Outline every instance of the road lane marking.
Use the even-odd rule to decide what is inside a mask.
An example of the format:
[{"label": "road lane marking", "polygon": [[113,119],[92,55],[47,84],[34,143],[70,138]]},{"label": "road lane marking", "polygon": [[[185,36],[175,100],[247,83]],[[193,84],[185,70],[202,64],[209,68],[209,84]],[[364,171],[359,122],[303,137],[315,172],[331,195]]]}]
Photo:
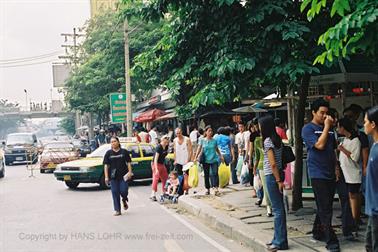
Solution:
[{"label": "road lane marking", "polygon": [[172,240],[164,240],[164,247],[167,252],[184,252],[184,251],[179,245],[176,241]]},{"label": "road lane marking", "polygon": [[215,240],[210,237],[195,227],[177,214],[169,210],[163,206],[161,205],[159,205],[161,208],[175,218],[184,225],[195,233],[220,251],[223,252],[231,252],[231,251],[215,241]]}]

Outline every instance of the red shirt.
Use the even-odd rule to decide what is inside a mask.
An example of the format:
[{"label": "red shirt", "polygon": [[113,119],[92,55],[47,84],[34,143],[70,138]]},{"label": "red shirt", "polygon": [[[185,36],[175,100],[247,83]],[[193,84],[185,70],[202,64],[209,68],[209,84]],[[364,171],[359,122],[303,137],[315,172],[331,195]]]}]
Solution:
[{"label": "red shirt", "polygon": [[276,127],[276,132],[280,137],[282,140],[288,140],[288,138],[286,134],[286,130],[279,127]]}]

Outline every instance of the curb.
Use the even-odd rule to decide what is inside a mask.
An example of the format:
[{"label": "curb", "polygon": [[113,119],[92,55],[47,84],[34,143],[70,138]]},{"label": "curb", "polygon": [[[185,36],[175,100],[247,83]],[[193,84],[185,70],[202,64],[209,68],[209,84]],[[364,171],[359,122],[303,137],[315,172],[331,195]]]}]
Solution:
[{"label": "curb", "polygon": [[209,227],[238,242],[253,249],[253,251],[259,252],[260,251],[266,251],[265,239],[267,235],[271,234],[264,233],[259,230],[254,230],[251,228],[247,228],[243,222],[233,218],[225,214],[220,211],[213,208],[197,199],[194,199],[189,196],[181,196],[177,204],[191,214],[197,217],[204,223]]},{"label": "curb", "polygon": [[[254,228],[253,225],[249,226],[240,220],[233,218],[219,210],[213,208],[199,199],[192,198],[191,196],[181,196],[177,205],[196,217],[207,226],[229,238],[243,245],[252,249],[257,252],[268,251],[265,244],[272,239],[273,234],[264,230]],[[312,250],[313,251],[318,251],[318,250],[302,244],[289,238],[289,245],[290,251],[294,252],[298,251],[299,252]]]}]

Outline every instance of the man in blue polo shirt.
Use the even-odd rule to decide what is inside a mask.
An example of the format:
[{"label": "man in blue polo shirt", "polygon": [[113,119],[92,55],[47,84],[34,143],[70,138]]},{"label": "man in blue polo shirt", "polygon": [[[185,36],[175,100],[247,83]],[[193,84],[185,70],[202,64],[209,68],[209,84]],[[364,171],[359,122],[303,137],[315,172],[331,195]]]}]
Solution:
[{"label": "man in blue polo shirt", "polygon": [[304,126],[302,130],[302,137],[307,148],[307,164],[309,175],[314,193],[317,207],[317,211],[313,229],[313,237],[318,240],[325,240],[327,244],[326,248],[329,251],[335,252],[339,251],[339,243],[336,235],[332,228],[333,201],[336,185],[336,178],[335,174],[336,160],[335,151],[336,145],[334,133],[332,130],[333,121],[332,117],[328,115],[329,103],[322,99],[318,99],[312,103],[311,109],[313,117],[312,121]]}]

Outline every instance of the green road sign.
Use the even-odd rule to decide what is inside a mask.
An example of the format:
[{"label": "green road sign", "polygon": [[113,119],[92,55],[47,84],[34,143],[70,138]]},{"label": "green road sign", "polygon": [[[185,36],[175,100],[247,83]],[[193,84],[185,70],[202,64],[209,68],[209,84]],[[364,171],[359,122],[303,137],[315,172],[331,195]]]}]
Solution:
[{"label": "green road sign", "polygon": [[116,123],[126,123],[126,94],[124,93],[113,93],[111,94],[110,95],[110,106],[111,118],[111,122]]}]

